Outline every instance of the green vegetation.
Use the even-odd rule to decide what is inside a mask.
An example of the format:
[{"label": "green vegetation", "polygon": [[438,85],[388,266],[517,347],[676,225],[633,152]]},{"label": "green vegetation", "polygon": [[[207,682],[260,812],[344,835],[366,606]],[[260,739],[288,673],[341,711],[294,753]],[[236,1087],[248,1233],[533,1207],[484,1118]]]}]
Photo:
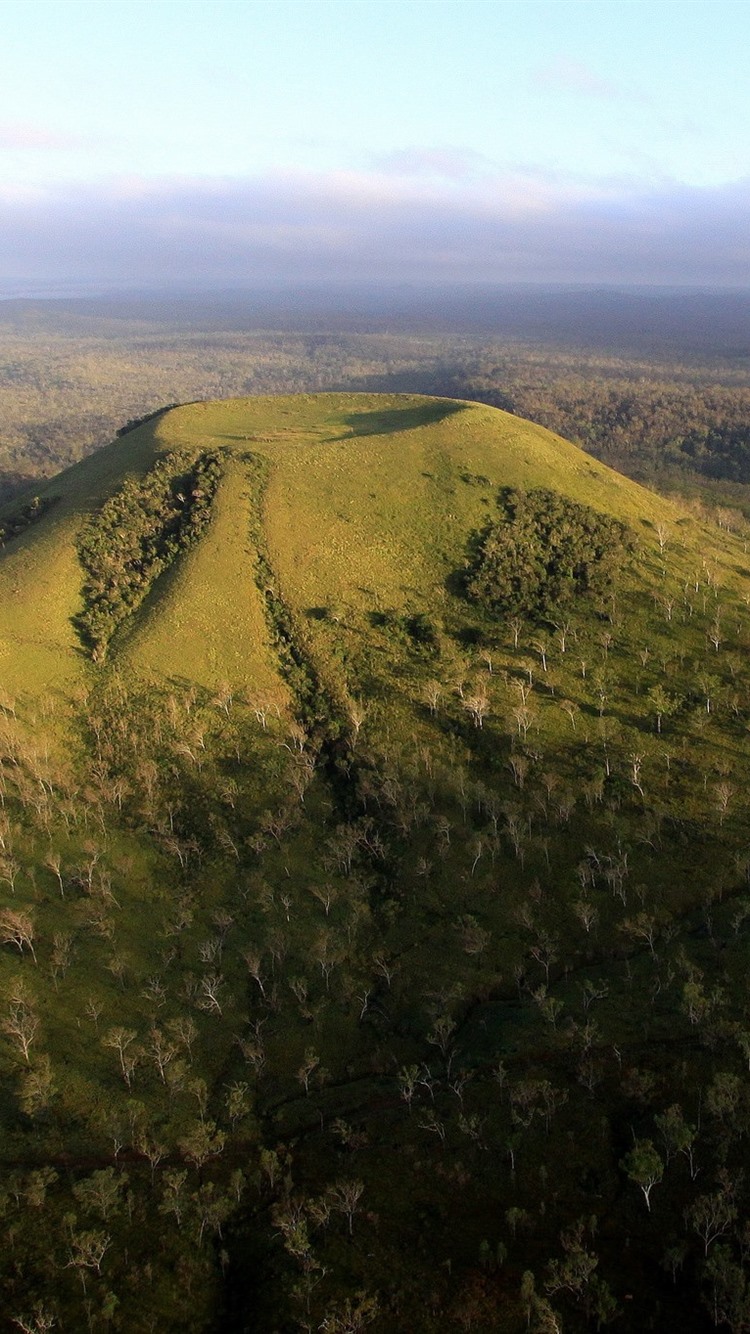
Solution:
[{"label": "green vegetation", "polygon": [[626,551],[626,527],[616,520],[541,488],[528,493],[505,487],[498,502],[505,515],[502,521],[489,524],[475,542],[475,554],[466,573],[467,594],[499,614],[521,614],[530,617],[551,616],[586,594],[597,595],[599,600],[612,589],[615,577]]},{"label": "green vegetation", "polygon": [[76,619],[77,629],[96,661],[102,657],[114,632],[144,599],[158,576],[186,549],[199,539],[209,519],[211,502],[221,472],[216,454],[201,455],[197,459],[174,453],[161,458],[143,479],[129,479],[91,518],[78,535],[78,554],[87,576],[83,586],[84,609]]},{"label": "green vegetation", "polygon": [[[445,1331],[742,1330],[748,1327],[745,1149],[750,1126],[746,965],[750,911],[746,789],[750,783],[750,565],[744,540],[645,490],[535,425],[485,406],[401,396],[330,394],[192,404],[146,423],[49,484],[59,501],[0,555],[0,791],[0,1207],[8,1243],[0,1260],[1,1329],[140,1331]],[[70,623],[84,604],[80,538],[118,512],[124,553],[175,520],[172,481],[205,459],[218,471],[199,534],[129,608],[102,661],[81,653]],[[503,529],[514,533],[514,553],[543,549],[532,587],[511,604],[495,593]],[[487,562],[487,593],[466,597],[466,551]],[[617,579],[563,601],[556,579],[594,586],[617,563]],[[136,518],[134,498],[155,498],[151,516]]]},{"label": "green vegetation", "polygon": [[36,495],[31,501],[19,507],[6,518],[0,526],[0,545],[4,546],[43,516],[55,501],[55,497],[49,495],[43,500]]}]

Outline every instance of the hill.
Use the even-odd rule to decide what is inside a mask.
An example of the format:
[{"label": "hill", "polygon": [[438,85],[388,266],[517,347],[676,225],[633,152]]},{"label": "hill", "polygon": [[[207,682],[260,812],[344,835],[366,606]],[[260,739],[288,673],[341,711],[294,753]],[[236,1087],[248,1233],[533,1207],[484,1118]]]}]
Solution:
[{"label": "hill", "polygon": [[[250,524],[248,507],[265,487],[256,469],[271,468],[261,540],[283,581],[289,582],[288,601],[299,610],[342,596],[365,608],[384,598],[406,605],[411,595],[426,606],[446,600],[445,577],[462,562],[467,532],[484,519],[488,501],[483,489],[501,484],[560,488],[571,498],[639,522],[673,519],[675,512],[662,501],[534,425],[482,406],[396,396],[303,395],[186,406],[154,419],[41,487],[40,521],[29,524],[8,549],[0,568],[0,626],[9,688],[29,684],[38,664],[40,683],[81,681],[80,640],[73,623],[81,608],[81,582],[76,540],[82,518],[95,511],[114,490],[147,475],[159,459],[182,450],[195,457],[218,450],[225,465],[211,534],[224,523]],[[242,551],[242,532],[216,533],[174,581],[160,585],[155,601],[133,627],[136,642],[126,653],[136,670],[185,671],[203,684],[234,670],[240,657],[255,671],[261,670],[257,616],[262,613],[249,580],[245,595],[253,604],[247,644],[234,642],[241,626],[226,627],[218,616],[212,630],[193,599],[203,597],[213,610],[236,570],[252,575],[252,557]],[[199,629],[192,647],[183,641],[178,623]],[[206,632],[212,635],[213,668],[204,660]]]},{"label": "hill", "polygon": [[156,415],[1,514],[2,798],[0,882],[2,1202],[13,1245],[0,1274],[7,1328],[353,1330],[620,1328],[746,1326],[743,1137],[748,1128],[746,999],[748,692],[750,564],[743,539],[696,519],[533,424],[480,405],[417,396],[327,395],[190,404]]}]

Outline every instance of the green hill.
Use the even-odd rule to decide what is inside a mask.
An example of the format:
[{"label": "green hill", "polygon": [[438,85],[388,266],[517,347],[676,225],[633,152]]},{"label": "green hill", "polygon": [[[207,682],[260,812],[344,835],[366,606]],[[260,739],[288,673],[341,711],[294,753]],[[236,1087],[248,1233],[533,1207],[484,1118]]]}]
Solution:
[{"label": "green hill", "polygon": [[[223,472],[208,542],[156,589],[146,608],[127,626],[130,642],[121,650],[136,670],[185,675],[206,684],[237,673],[265,675],[274,669],[263,651],[262,606],[253,590],[254,553],[247,549],[251,521],[291,605],[299,609],[340,598],[360,610],[388,600],[405,607],[414,598],[435,609],[445,601],[445,574],[462,561],[467,533],[486,517],[486,486],[547,487],[639,525],[680,521],[673,507],[538,427],[484,406],[396,395],[301,395],[183,406],[141,426],[47,484],[38,494],[51,508],[10,543],[0,566],[0,635],[8,689],[50,686],[81,680],[80,643],[72,623],[81,606],[81,578],[75,543],[83,519],[125,482],[144,477],[159,458],[179,450],[195,455],[218,450]],[[235,579],[244,579],[241,601],[236,596]],[[232,624],[219,613],[223,602]],[[479,489],[471,479],[487,479]]]},{"label": "green hill", "polygon": [[1,1206],[13,1245],[0,1268],[4,1328],[128,1330],[565,1330],[746,1327],[744,1135],[749,1130],[747,988],[750,574],[746,542],[630,482],[543,429],[486,406],[418,397],[332,394],[189,404],[152,418],[0,515],[6,542],[0,558],[0,1032]]}]

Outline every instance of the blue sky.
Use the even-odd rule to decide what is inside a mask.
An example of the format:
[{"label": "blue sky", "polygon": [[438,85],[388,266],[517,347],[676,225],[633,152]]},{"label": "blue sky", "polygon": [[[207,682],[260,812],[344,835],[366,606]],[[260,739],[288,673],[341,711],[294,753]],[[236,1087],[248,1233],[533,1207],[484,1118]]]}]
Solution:
[{"label": "blue sky", "polygon": [[213,0],[118,0],[0,0],[0,291],[25,283],[76,288],[309,281],[550,282],[750,286],[750,99],[747,94],[750,4],[648,0],[532,3],[438,0]]}]

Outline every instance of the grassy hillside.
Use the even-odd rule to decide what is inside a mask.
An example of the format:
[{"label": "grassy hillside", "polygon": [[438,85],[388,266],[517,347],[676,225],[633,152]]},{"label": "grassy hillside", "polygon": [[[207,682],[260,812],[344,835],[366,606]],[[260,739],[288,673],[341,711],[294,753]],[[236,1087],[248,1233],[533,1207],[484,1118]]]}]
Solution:
[{"label": "grassy hillside", "polygon": [[745,964],[750,903],[745,793],[750,777],[750,563],[743,538],[698,521],[541,429],[488,407],[411,396],[306,395],[186,405],[146,423],[48,484],[35,506],[8,508],[0,572],[2,807],[0,811],[0,1204],[13,1245],[0,1267],[0,1329],[488,1331],[748,1327],[743,1136],[750,1128]]},{"label": "grassy hillside", "polygon": [[[301,395],[290,398],[242,400],[180,407],[130,433],[40,488],[38,495],[53,502],[48,512],[10,543],[0,566],[0,639],[9,690],[80,680],[79,643],[71,623],[81,606],[81,581],[74,543],[82,518],[128,479],[144,475],[157,458],[175,449],[219,450],[228,465],[214,516],[211,545],[164,583],[132,628],[135,642],[127,653],[134,667],[184,675],[205,682],[237,673],[240,657],[251,674],[270,670],[259,649],[265,637],[256,622],[260,610],[250,580],[254,553],[245,550],[250,514],[262,504],[262,539],[294,606],[303,609],[337,597],[364,607],[389,598],[406,606],[410,596],[430,603],[445,598],[444,578],[462,558],[467,532],[484,518],[489,499],[471,480],[480,475],[490,485],[550,486],[596,507],[642,524],[675,517],[670,506],[547,432],[494,409],[405,396]],[[237,577],[244,578],[241,620],[227,627],[218,607]],[[216,605],[214,642],[207,647],[209,609]],[[193,642],[183,639],[183,626],[197,626]],[[206,610],[188,606],[192,598],[205,600]],[[249,640],[240,647],[235,638],[245,632]]]}]

